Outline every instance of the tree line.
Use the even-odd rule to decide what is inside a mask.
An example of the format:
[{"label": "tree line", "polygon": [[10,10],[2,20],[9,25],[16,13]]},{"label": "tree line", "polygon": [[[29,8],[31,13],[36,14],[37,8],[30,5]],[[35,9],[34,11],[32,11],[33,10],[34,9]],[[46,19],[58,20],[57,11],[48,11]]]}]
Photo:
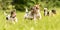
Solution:
[{"label": "tree line", "polygon": [[38,3],[40,4],[40,7],[44,8],[45,7],[49,8],[60,7],[60,0],[0,0],[0,9],[3,10],[8,10],[6,9],[10,10],[15,8],[16,9],[22,11],[26,8],[24,7],[28,7],[29,8]]}]

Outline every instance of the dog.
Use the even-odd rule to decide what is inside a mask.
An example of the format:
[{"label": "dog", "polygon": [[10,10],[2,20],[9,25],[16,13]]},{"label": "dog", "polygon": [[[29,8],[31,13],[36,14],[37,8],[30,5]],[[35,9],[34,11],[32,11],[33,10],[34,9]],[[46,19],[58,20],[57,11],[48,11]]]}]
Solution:
[{"label": "dog", "polygon": [[56,14],[56,10],[53,9],[49,11],[48,12],[47,8],[44,8],[44,16],[52,16],[50,15],[54,16]]},{"label": "dog", "polygon": [[41,13],[38,11],[40,10],[34,11],[32,8],[31,11],[28,12],[28,9],[26,7],[26,12],[24,16],[25,19],[32,19],[36,20],[37,19],[41,19]]},{"label": "dog", "polygon": [[9,21],[13,21],[11,22],[15,24],[16,21],[17,23],[17,18],[16,17],[12,18],[10,14],[7,14],[5,11],[4,14],[6,16],[6,20]]},{"label": "dog", "polygon": [[39,7],[39,4],[35,4],[37,5],[34,5],[31,9],[33,13],[34,17],[33,15],[34,19],[34,20],[39,19],[41,19],[41,15]]}]

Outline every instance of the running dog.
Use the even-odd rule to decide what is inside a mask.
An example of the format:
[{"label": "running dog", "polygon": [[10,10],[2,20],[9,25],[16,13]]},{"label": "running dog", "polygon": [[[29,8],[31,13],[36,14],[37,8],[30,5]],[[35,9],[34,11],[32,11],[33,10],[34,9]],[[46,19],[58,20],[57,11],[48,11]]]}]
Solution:
[{"label": "running dog", "polygon": [[26,7],[26,12],[24,16],[25,19],[32,19],[36,20],[37,19],[41,19],[41,14],[39,10],[39,9],[35,11],[35,8],[34,10],[35,6],[34,8],[30,9],[32,10],[28,12],[28,9]]},{"label": "running dog", "polygon": [[11,15],[6,13],[5,11],[4,14],[6,16],[6,20],[12,21],[15,25],[15,22],[17,22],[17,18],[15,17],[11,17]]},{"label": "running dog", "polygon": [[52,16],[50,15],[54,16],[56,14],[56,10],[52,10],[48,11],[47,8],[44,8],[44,16]]}]

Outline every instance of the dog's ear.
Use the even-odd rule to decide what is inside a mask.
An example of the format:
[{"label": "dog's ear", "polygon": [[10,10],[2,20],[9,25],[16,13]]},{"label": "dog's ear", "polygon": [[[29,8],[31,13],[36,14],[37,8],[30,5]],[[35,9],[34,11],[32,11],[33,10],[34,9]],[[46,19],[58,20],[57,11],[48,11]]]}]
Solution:
[{"label": "dog's ear", "polygon": [[4,11],[4,15],[7,16],[7,13],[5,12]]}]

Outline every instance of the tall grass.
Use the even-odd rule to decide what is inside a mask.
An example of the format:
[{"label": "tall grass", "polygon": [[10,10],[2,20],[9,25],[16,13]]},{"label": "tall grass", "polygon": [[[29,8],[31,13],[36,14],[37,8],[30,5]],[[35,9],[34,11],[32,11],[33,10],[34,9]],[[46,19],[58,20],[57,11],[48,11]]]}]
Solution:
[{"label": "tall grass", "polygon": [[60,9],[58,8],[56,8],[57,14],[54,16],[45,16],[43,15],[43,11],[41,11],[42,17],[42,19],[40,20],[35,20],[37,21],[31,20],[27,20],[29,19],[25,20],[24,17],[25,12],[23,12],[17,11],[17,15],[18,21],[16,24],[11,23],[5,19],[5,17],[2,10],[0,10],[0,30],[60,30]]}]

